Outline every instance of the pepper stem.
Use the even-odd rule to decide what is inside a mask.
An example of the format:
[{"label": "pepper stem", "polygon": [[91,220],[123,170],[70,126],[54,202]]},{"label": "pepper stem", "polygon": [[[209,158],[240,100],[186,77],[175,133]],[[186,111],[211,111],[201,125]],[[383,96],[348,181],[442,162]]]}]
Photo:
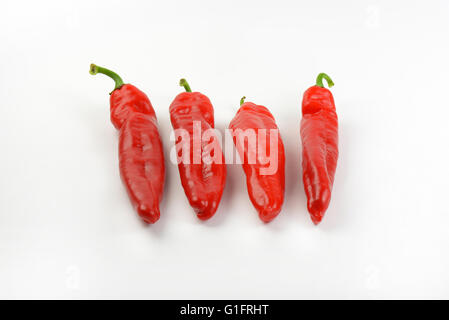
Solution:
[{"label": "pepper stem", "polygon": [[181,79],[180,80],[179,85],[184,87],[187,93],[188,92],[192,92],[190,87],[187,81],[185,81],[187,80],[183,78]]},{"label": "pepper stem", "polygon": [[246,96],[243,96],[240,100],[240,107],[244,102],[244,101],[246,98]]},{"label": "pepper stem", "polygon": [[334,84],[332,80],[328,75],[324,73],[321,73],[317,76],[316,85],[320,87],[324,87],[323,83],[323,79],[325,79],[327,81],[329,88],[333,86]]},{"label": "pepper stem", "polygon": [[113,79],[115,82],[115,86],[114,90],[119,89],[124,83],[120,76],[114,72],[108,69],[98,66],[94,64],[91,64],[89,73],[93,75],[96,75],[97,73],[101,73],[106,75]]}]

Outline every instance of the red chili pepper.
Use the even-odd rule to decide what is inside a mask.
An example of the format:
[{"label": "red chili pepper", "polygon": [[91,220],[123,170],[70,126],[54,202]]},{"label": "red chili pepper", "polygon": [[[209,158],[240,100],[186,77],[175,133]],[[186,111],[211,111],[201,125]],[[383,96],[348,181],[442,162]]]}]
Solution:
[{"label": "red chili pepper", "polygon": [[316,225],[321,221],[329,205],[338,156],[338,121],[334,101],[332,94],[328,89],[324,88],[323,81],[325,78],[330,88],[334,84],[328,75],[322,73],[317,76],[316,85],[311,87],[304,93],[302,105],[301,135],[303,152],[302,153],[303,181],[307,199],[307,207],[313,221]]},{"label": "red chili pepper", "polygon": [[208,97],[198,92],[191,92],[190,87],[185,79],[181,79],[180,85],[184,87],[186,91],[176,96],[169,108],[172,126],[175,130],[182,129],[188,133],[189,141],[180,142],[180,147],[184,143],[188,144],[188,148],[190,151],[188,163],[184,161],[179,162],[178,167],[183,188],[190,204],[196,213],[198,218],[202,220],[206,220],[210,218],[215,214],[221,199],[225,185],[226,175],[226,166],[223,154],[218,142],[217,136],[213,132],[210,137],[216,143],[213,143],[215,147],[211,155],[215,159],[219,159],[219,161],[205,162],[202,156],[204,152],[210,152],[206,149],[210,141],[204,141],[199,136],[200,141],[195,142],[194,126],[196,125],[201,128],[201,133],[214,128],[214,112],[213,107]]},{"label": "red chili pepper", "polygon": [[[240,101],[240,108],[230,124],[233,134],[234,143],[240,155],[243,169],[246,175],[248,193],[251,201],[258,212],[261,220],[265,222],[269,222],[275,218],[281,210],[284,201],[285,181],[285,156],[283,143],[273,116],[266,107],[249,102],[244,102],[245,96]],[[276,168],[275,172],[264,172],[271,164],[265,161],[261,161],[261,151],[265,152],[264,156],[273,155],[277,155],[277,159],[274,159]],[[252,132],[257,135],[257,151],[254,138],[251,142]],[[272,141],[274,141],[275,148],[270,147],[273,145]],[[263,140],[265,140],[265,146],[262,145]],[[261,131],[258,129],[264,129],[267,131]]]},{"label": "red chili pepper", "polygon": [[164,158],[162,144],[158,129],[156,115],[149,99],[144,93],[132,85],[123,83],[122,79],[115,73],[107,69],[91,64],[90,74],[102,73],[112,78],[115,82],[115,89],[110,95],[110,105],[111,121],[119,133],[119,164],[121,177],[124,183],[133,206],[144,221],[153,224],[160,218],[159,204],[162,198],[165,176]]}]

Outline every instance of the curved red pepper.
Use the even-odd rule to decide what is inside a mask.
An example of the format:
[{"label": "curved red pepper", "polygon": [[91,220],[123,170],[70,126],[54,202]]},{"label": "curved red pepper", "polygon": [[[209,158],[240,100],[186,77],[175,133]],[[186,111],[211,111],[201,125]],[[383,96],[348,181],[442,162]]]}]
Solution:
[{"label": "curved red pepper", "polygon": [[[196,164],[194,160],[194,140],[193,142],[194,121],[198,121],[201,126],[202,134],[206,130],[214,128],[214,112],[213,107],[208,97],[198,92],[192,92],[186,80],[181,78],[180,85],[185,87],[186,91],[176,96],[169,109],[170,113],[171,122],[174,129],[185,129],[189,136],[190,163],[179,162],[178,167],[183,188],[190,204],[193,208],[199,219],[206,220],[212,217],[216,212],[222,196],[226,179],[226,166],[223,154],[221,149],[218,144],[214,151],[220,153],[221,157],[221,163],[204,163],[202,156]],[[201,139],[201,155],[202,155],[208,142]],[[214,133],[213,137],[218,143],[218,139]]]},{"label": "curved red pepper", "polygon": [[115,88],[110,97],[110,105],[111,121],[119,133],[119,162],[120,174],[132,204],[142,219],[148,223],[154,223],[160,218],[159,204],[162,198],[165,176],[164,158],[162,144],[158,130],[156,116],[150,101],[146,95],[133,85],[123,83],[122,79],[115,73],[107,69],[92,64],[90,74],[102,73],[111,77],[115,82]]},{"label": "curved red pepper", "polygon": [[311,87],[304,93],[302,105],[301,135],[302,145],[302,155],[303,181],[307,199],[307,207],[313,221],[316,225],[321,221],[329,205],[334,179],[338,156],[338,119],[332,94],[328,89],[324,88],[322,82],[323,78],[327,80],[329,87],[334,86],[332,81],[325,73],[318,74],[317,85]]},{"label": "curved red pepper", "polygon": [[[251,201],[258,212],[261,220],[265,222],[269,222],[275,218],[281,210],[284,201],[285,181],[285,156],[283,143],[273,116],[266,107],[249,102],[243,103],[244,96],[241,101],[241,106],[236,115],[231,122],[229,127],[233,132],[233,139],[242,160],[242,166],[246,176],[248,193]],[[269,164],[262,164],[259,160],[258,151],[250,148],[248,141],[241,149],[237,143],[237,139],[240,139],[238,129],[245,130],[251,129],[258,134],[258,129],[266,129],[266,146],[265,155],[269,155],[272,152],[277,152],[277,169],[274,174],[266,175],[261,174],[260,168],[268,168]],[[270,128],[278,131],[276,144],[277,150],[270,150]],[[256,163],[250,163],[250,153],[256,153]]]}]

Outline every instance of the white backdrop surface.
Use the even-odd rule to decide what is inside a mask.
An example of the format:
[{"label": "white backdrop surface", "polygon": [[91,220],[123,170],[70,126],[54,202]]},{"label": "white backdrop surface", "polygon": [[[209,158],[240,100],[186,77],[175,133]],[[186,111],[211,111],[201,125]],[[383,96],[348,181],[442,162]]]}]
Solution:
[{"label": "white backdrop surface", "polygon": [[[449,63],[449,1],[196,1],[184,1],[2,1],[0,15],[0,298],[288,298],[449,298],[449,211],[448,206],[449,176],[449,109],[447,80]],[[286,194],[283,212],[270,224],[262,224],[248,198],[243,171],[239,165],[229,165],[227,183],[216,217],[204,223],[195,218],[182,189],[176,165],[169,162],[171,126],[167,107],[181,90],[177,80],[185,76],[193,89],[209,96],[215,108],[216,127],[224,131],[237,110],[240,97],[267,106],[276,118],[286,149]],[[109,93],[113,87],[112,81],[100,75],[94,77],[87,73],[91,62],[110,68],[148,94],[157,113],[167,161],[167,177],[160,222],[151,226],[143,225],[131,207],[118,173],[117,134],[109,120]],[[328,73],[335,81],[334,93],[340,124],[340,154],[331,205],[322,223],[316,228],[308,216],[301,177],[299,128],[302,93],[313,84],[319,71]]]}]

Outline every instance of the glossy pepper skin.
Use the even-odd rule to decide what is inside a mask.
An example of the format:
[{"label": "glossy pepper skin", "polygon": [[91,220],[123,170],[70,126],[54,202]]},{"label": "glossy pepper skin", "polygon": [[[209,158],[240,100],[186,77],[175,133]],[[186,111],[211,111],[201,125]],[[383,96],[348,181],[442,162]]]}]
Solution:
[{"label": "glossy pepper skin", "polygon": [[[233,133],[233,138],[241,159],[244,172],[246,176],[247,188],[250,199],[257,211],[261,220],[265,222],[269,222],[275,218],[280,212],[284,201],[285,183],[285,156],[283,143],[273,116],[266,107],[249,102],[243,103],[245,96],[241,101],[241,106],[236,115],[231,122],[229,127]],[[238,129],[245,130],[251,129],[259,135],[258,129],[267,129],[266,134],[265,155],[269,155],[272,152],[277,151],[277,169],[275,173],[271,174],[261,174],[261,168],[268,167],[269,163],[263,164],[259,161],[258,149],[251,148],[249,142],[244,144],[242,148],[237,145],[238,133]],[[277,139],[276,144],[277,150],[270,150],[270,129],[277,130]],[[250,163],[250,153],[256,153],[257,155],[255,163]]]},{"label": "glossy pepper skin", "polygon": [[154,224],[160,217],[159,205],[162,199],[165,177],[165,171],[163,149],[161,140],[158,130],[156,115],[149,99],[144,93],[134,86],[129,84],[124,84],[120,77],[112,71],[92,64],[90,74],[104,73],[116,81],[115,90],[110,95],[110,107],[111,121],[116,129],[119,130],[119,165],[121,178],[126,188],[129,197],[133,206],[145,223]]},{"label": "glossy pepper skin", "polygon": [[[213,107],[208,97],[199,92],[192,92],[188,84],[185,79],[181,79],[180,85],[184,87],[187,91],[177,95],[169,108],[171,122],[174,130],[181,129],[185,130],[190,138],[188,142],[178,142],[181,143],[189,143],[190,157],[189,163],[179,162],[178,167],[182,185],[188,200],[200,220],[206,220],[212,217],[217,210],[224,190],[226,178],[226,166],[223,154],[219,144],[214,151],[218,153],[217,157],[221,159],[221,163],[216,162],[208,163],[204,161],[202,157],[195,161],[193,152],[199,148],[194,148],[194,123],[199,124],[201,128],[201,134],[210,129],[214,129],[214,112]],[[205,152],[205,148],[208,142],[201,139],[201,155]],[[214,137],[218,144],[218,139],[214,133]]]},{"label": "glossy pepper skin", "polygon": [[318,224],[322,219],[329,205],[337,163],[338,155],[338,119],[332,94],[328,89],[324,88],[322,82],[323,78],[327,80],[329,87],[333,86],[333,81],[324,73],[318,75],[317,84],[309,88],[304,94],[302,104],[302,117],[300,130],[302,143],[302,157],[303,179],[304,187],[307,198],[307,207],[314,224]]}]

